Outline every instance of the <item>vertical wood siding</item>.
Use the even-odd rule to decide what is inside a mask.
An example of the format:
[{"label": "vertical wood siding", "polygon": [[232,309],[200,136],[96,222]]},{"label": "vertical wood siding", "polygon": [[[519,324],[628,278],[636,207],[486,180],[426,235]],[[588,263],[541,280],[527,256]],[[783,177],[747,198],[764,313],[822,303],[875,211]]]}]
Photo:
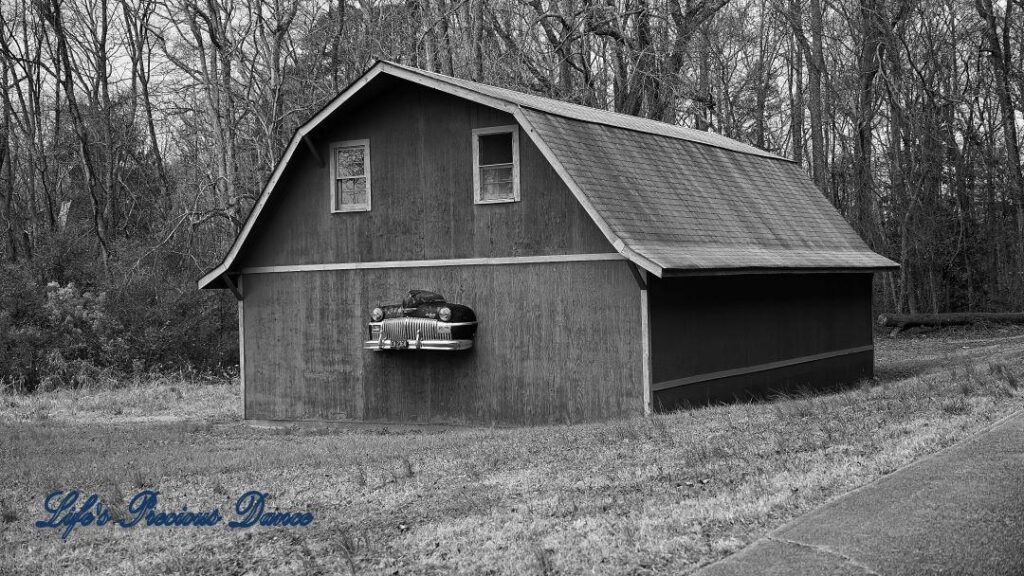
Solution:
[{"label": "vertical wood siding", "polygon": [[[871,345],[873,340],[871,321],[871,274],[792,274],[651,279],[650,292],[652,343],[652,379],[656,390],[659,383],[726,370],[758,366],[775,362]],[[714,380],[655,392],[655,407],[673,408],[685,402],[697,404],[783,389],[830,386],[872,376],[873,352],[867,351],[767,371]]]},{"label": "vertical wood siding", "polygon": [[[245,399],[245,376],[246,372],[245,361],[246,356],[245,351],[244,301],[239,299],[237,303],[238,325],[239,351],[239,384],[241,397]],[[237,283],[239,291],[244,290],[243,281],[243,277],[239,276]],[[245,418],[245,407],[243,402],[243,418]]]},{"label": "vertical wood siding", "polygon": [[[506,113],[425,88],[402,83],[375,98],[342,111],[318,129],[312,140],[326,164],[322,166],[304,147],[293,158],[239,260],[241,267],[352,262],[615,252],[524,131],[520,133],[521,202],[477,206],[473,199],[472,129],[517,123]],[[370,145],[373,208],[370,212],[331,214],[330,209],[330,142],[368,138]]]},{"label": "vertical wood siding", "polygon": [[[347,270],[246,275],[246,414],[253,419],[342,419],[385,421],[537,423],[596,420],[643,413],[640,325],[637,312],[639,295],[635,281],[624,262],[583,262],[571,263],[376,270]],[[464,352],[374,352],[362,350],[369,310],[377,304],[395,303],[412,287],[436,291],[477,311],[480,323],[474,349]]]}]

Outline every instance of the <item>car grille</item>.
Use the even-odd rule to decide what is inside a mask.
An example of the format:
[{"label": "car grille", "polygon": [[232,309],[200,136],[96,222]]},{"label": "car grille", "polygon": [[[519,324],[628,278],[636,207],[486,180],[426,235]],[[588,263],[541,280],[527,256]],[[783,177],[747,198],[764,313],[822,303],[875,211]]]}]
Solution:
[{"label": "car grille", "polygon": [[406,318],[386,319],[382,321],[383,335],[384,340],[416,340],[418,331],[421,340],[451,340],[451,332],[450,327],[440,324],[437,320],[421,318]]}]

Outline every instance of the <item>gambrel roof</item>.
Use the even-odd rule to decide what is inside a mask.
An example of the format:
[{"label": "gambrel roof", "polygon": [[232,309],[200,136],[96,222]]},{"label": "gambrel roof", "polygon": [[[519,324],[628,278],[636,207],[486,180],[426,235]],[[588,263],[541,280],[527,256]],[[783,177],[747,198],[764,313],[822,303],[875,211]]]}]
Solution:
[{"label": "gambrel roof", "polygon": [[291,157],[307,135],[378,76],[386,75],[452,94],[512,114],[618,252],[654,275],[706,274],[793,271],[869,271],[895,268],[898,264],[872,251],[818,190],[797,163],[717,134],[535,96],[385,62],[378,62],[296,132],[224,261],[199,280],[200,287],[207,287],[228,272]]}]

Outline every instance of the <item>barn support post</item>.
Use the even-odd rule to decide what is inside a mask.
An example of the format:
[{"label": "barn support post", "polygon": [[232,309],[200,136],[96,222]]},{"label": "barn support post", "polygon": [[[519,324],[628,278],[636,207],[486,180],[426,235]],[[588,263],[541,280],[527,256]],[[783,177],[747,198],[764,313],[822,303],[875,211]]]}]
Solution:
[{"label": "barn support post", "polygon": [[628,266],[636,281],[641,291],[645,291],[647,288],[647,280],[645,276],[645,271],[642,271],[635,263],[631,261],[627,261]]},{"label": "barn support post", "polygon": [[[245,394],[246,390],[245,381],[245,355],[244,314],[244,301],[240,296],[237,301],[238,321],[239,347],[239,369],[240,391],[243,409],[243,419],[247,419],[246,408],[246,401]],[[243,280],[243,276],[238,276],[238,282],[239,294],[241,291]]]},{"label": "barn support post", "polygon": [[641,335],[641,366],[643,393],[643,412],[646,417],[652,414],[652,379],[651,370],[650,321],[647,282],[645,281],[640,289]]},{"label": "barn support post", "polygon": [[651,374],[650,349],[650,333],[648,299],[648,291],[643,288],[640,292],[641,320],[642,350],[641,356],[642,368],[643,404],[643,412],[646,417],[652,414],[652,397]]},{"label": "barn support post", "polygon": [[228,274],[223,274],[222,276],[226,285],[238,301],[242,301],[242,294],[240,284],[241,280],[241,276],[239,276],[239,282],[237,285],[231,278]]},{"label": "barn support post", "polygon": [[650,335],[651,336],[648,294],[649,280],[647,271],[640,269],[633,261],[626,261],[640,291],[641,333],[641,381],[643,388],[643,414],[648,417],[653,412]]}]

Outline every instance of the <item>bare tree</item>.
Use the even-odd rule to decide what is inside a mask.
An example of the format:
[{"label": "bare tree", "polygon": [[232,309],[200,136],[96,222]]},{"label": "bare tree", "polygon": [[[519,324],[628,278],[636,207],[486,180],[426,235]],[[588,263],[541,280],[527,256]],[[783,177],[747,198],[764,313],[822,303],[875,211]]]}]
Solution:
[{"label": "bare tree", "polygon": [[984,22],[984,34],[987,42],[989,59],[995,74],[995,90],[999,103],[1001,115],[1001,126],[1004,137],[1005,154],[1010,186],[1016,199],[1016,219],[1018,238],[1017,249],[1018,269],[1024,270],[1024,174],[1021,167],[1021,158],[1016,119],[1017,110],[1010,82],[1013,66],[1013,51],[1011,31],[1015,1],[1010,0],[1005,3],[1001,32],[992,0],[975,0],[975,6]]},{"label": "bare tree", "polygon": [[110,252],[108,237],[106,194],[96,174],[97,165],[94,159],[95,153],[93,142],[77,97],[73,71],[78,69],[70,57],[69,41],[60,0],[51,0],[47,3],[38,2],[36,6],[42,18],[49,24],[54,40],[54,55],[58,78],[64,89],[73,130],[77,138],[82,170],[90,197],[93,215],[93,230],[98,243],[103,267],[107,268],[109,262]]}]

